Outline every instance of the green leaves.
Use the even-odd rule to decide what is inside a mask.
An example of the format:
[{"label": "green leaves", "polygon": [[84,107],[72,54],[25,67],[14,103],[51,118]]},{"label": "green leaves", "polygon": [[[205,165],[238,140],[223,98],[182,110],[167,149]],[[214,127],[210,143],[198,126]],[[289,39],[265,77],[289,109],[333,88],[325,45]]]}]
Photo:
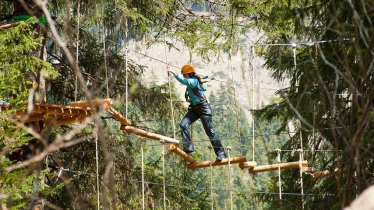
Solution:
[{"label": "green leaves", "polygon": [[[29,144],[32,138],[28,132],[14,124],[14,112],[24,107],[27,102],[32,82],[31,78],[35,78],[40,70],[42,76],[49,78],[54,78],[59,75],[53,68],[51,64],[37,57],[37,52],[41,45],[42,37],[37,38],[36,32],[31,24],[35,22],[35,18],[31,18],[25,22],[22,22],[16,27],[5,30],[0,30],[0,100],[4,101],[9,98],[10,103],[5,111],[2,110],[0,118],[0,149],[3,156],[0,160],[0,172],[3,173],[0,177],[1,192],[9,197],[3,201],[12,209],[20,209],[27,208],[29,197],[32,193],[33,189],[33,181],[40,178],[36,174],[32,175],[28,174],[28,169],[22,169],[7,173],[2,170],[13,163],[9,159],[4,157],[6,155],[22,156],[22,147]],[[30,166],[31,170],[35,166]],[[48,173],[46,170],[43,174]]]},{"label": "green leaves", "polygon": [[28,96],[28,90],[31,86],[31,78],[35,78],[39,70],[41,74],[47,78],[54,78],[59,75],[53,68],[51,64],[42,60],[35,55],[40,46],[40,43],[43,37],[35,38],[36,34],[32,27],[33,26],[28,24],[33,22],[31,17],[31,19],[25,22],[21,22],[19,26],[6,30],[0,30],[0,96],[4,101],[7,95],[10,99],[14,108],[24,105]]}]

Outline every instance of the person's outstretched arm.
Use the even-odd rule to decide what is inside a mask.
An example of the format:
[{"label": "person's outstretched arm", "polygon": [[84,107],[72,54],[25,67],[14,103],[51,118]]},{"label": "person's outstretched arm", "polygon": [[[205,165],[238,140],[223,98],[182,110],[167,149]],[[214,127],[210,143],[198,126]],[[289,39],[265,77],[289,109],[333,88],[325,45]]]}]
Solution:
[{"label": "person's outstretched arm", "polygon": [[169,74],[175,75],[173,76],[181,83],[189,87],[193,88],[197,86],[197,80],[185,78],[184,79],[183,75],[182,75],[171,70],[168,70]]}]

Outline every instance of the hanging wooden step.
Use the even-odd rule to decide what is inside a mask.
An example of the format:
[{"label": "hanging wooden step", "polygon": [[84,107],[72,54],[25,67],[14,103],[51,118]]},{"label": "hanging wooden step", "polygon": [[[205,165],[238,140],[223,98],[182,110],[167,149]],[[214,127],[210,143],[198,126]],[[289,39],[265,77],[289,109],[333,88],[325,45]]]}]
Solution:
[{"label": "hanging wooden step", "polygon": [[20,24],[20,22],[14,22],[16,23],[12,23],[1,25],[0,24],[0,29],[6,29],[14,27]]},{"label": "hanging wooden step", "polygon": [[77,116],[76,116],[68,118],[61,118],[58,120],[54,122],[52,121],[46,124],[46,126],[51,125],[49,124],[57,126],[73,124],[80,123],[86,120],[86,118],[90,117],[90,115],[79,115]]},{"label": "hanging wooden step", "polygon": [[342,173],[342,170],[340,168],[336,168],[332,170],[329,170],[318,171],[311,173],[311,174],[314,179],[324,178],[325,177],[334,175]]},{"label": "hanging wooden step", "polygon": [[34,104],[34,106],[30,113],[25,109],[23,110],[19,110],[15,113],[16,115],[16,119],[21,122],[25,123],[40,122],[45,126],[50,125],[63,125],[82,122],[88,117],[90,117],[92,113],[91,108],[87,107],[74,107],[61,105],[47,104]]},{"label": "hanging wooden step", "polygon": [[247,161],[247,159],[245,156],[242,156],[238,157],[233,157],[229,159],[224,159],[221,161],[206,161],[198,163],[189,164],[186,166],[190,169],[194,170],[194,169],[210,167],[211,166],[217,166],[228,165],[230,161],[230,165],[231,164],[243,163]]},{"label": "hanging wooden step", "polygon": [[[254,167],[248,170],[249,173],[257,173],[262,172],[273,171],[278,170],[278,167],[283,170],[284,169],[286,169],[299,168],[300,164],[300,162],[298,161],[294,162],[292,162],[276,164],[259,166]],[[301,161],[301,167],[307,167],[308,165],[307,161]]]},{"label": "hanging wooden step", "polygon": [[91,100],[87,100],[77,101],[71,102],[70,106],[79,107],[99,107],[97,106],[108,104],[109,106],[112,102],[112,99],[110,98],[106,98],[108,99],[101,99]]},{"label": "hanging wooden step", "polygon": [[131,125],[131,121],[126,118],[116,110],[109,105],[104,105],[104,109],[110,113],[115,119],[116,120],[120,122],[121,122],[122,125],[127,126]]},{"label": "hanging wooden step", "polygon": [[239,166],[241,169],[249,168],[247,169],[251,170],[255,167],[257,166],[257,162],[255,161],[246,161],[248,162],[240,163]]},{"label": "hanging wooden step", "polygon": [[[76,101],[67,106],[63,105],[49,104],[40,104],[36,103],[30,113],[25,109],[16,111],[16,116],[17,120],[26,123],[41,122],[44,126],[53,125],[57,126],[70,124],[83,122],[86,118],[91,117],[92,113],[94,107],[103,106],[103,109],[109,112],[118,121],[123,125],[131,125],[131,122],[120,114],[117,110],[110,106],[113,100],[109,98],[107,99],[88,100],[82,101]],[[6,109],[5,105],[2,109]],[[172,142],[177,143],[176,140]]]},{"label": "hanging wooden step", "polygon": [[73,117],[79,115],[87,115],[87,116],[91,115],[91,109],[87,108],[83,108],[79,107],[79,108],[67,106],[58,105],[42,104],[35,104],[33,110],[29,113],[27,113],[27,110],[20,110],[16,112],[16,116],[18,120],[24,116],[28,115],[28,116],[27,122],[33,121],[37,121],[49,118],[50,117],[56,116]]},{"label": "hanging wooden step", "polygon": [[191,156],[185,152],[176,145],[174,144],[170,144],[170,149],[169,147],[170,151],[171,151],[177,155],[181,157],[185,160],[191,164],[196,163],[196,160]]},{"label": "hanging wooden step", "polygon": [[145,137],[156,140],[162,143],[175,144],[179,144],[179,140],[157,134],[143,130],[132,126],[126,126],[122,125],[121,128],[121,130],[123,130],[127,132],[128,133],[132,133],[140,136]]},{"label": "hanging wooden step", "polygon": [[116,120],[120,122],[124,125],[131,125],[131,122],[120,113],[112,107],[110,106],[112,102],[112,101],[111,97],[106,99],[86,100],[71,102],[71,104],[69,105],[76,107],[96,107],[103,106],[103,109],[110,113],[114,118]]}]

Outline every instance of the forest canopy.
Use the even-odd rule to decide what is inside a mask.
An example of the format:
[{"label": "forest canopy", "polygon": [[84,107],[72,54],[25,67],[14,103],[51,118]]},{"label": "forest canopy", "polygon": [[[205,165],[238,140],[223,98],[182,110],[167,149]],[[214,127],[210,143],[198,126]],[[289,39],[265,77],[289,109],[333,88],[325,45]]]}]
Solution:
[{"label": "forest canopy", "polygon": [[[369,1],[327,1],[313,0],[289,1],[269,0],[265,1],[233,0],[220,1],[210,0],[116,0],[112,1],[72,0],[0,0],[0,125],[0,209],[50,208],[55,209],[136,209],[141,207],[149,209],[283,209],[342,209],[373,183],[373,151],[372,138],[374,91],[373,80],[374,46],[372,41],[374,5]],[[180,140],[178,120],[182,118],[187,108],[173,81],[157,84],[143,79],[148,66],[130,57],[129,42],[141,43],[145,47],[161,44],[167,49],[181,50],[181,46],[188,50],[190,63],[195,57],[209,63],[221,60],[223,56],[246,55],[259,57],[276,82],[286,82],[288,86],[278,89],[271,102],[262,107],[251,107],[249,118],[247,107],[235,92],[235,81],[227,79],[209,98],[215,114],[214,119],[223,142],[233,147],[233,154],[246,156],[249,161],[255,157],[258,162],[273,164],[279,154],[283,162],[307,161],[309,167],[252,175],[239,168],[217,168],[211,176],[209,169],[194,171],[188,170],[184,160],[168,152],[168,145],[149,143],[145,138],[123,132],[120,124],[112,114],[130,119],[133,126]],[[66,105],[78,101],[113,98],[112,112],[100,106],[85,109],[86,116],[77,123],[59,125],[51,120],[56,114],[40,115],[34,121],[30,114],[43,104]],[[205,144],[210,144],[200,123],[193,127],[194,142],[202,148],[195,157],[200,162],[211,157]],[[319,171],[326,172],[328,176],[317,180],[314,176]],[[256,72],[250,60],[246,71]],[[237,68],[239,74],[245,75],[244,68]],[[152,57],[152,62],[168,62]],[[250,103],[256,99],[248,96]]]}]

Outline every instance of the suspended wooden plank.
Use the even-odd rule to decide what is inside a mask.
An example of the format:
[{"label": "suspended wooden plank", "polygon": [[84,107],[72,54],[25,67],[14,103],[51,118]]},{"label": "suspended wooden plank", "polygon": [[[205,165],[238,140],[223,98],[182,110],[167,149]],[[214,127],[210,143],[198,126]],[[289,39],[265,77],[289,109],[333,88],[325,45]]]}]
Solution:
[{"label": "suspended wooden plank", "polygon": [[39,132],[43,129],[44,125],[44,123],[39,123],[41,122],[38,121],[34,122],[28,123],[28,126],[32,128],[34,131]]},{"label": "suspended wooden plank", "polygon": [[[91,111],[81,110],[64,109],[60,108],[48,108],[44,109],[40,109],[36,112],[33,110],[30,114],[25,111],[18,111],[16,114],[16,119],[25,123],[39,121],[45,121],[45,122],[53,120],[55,121],[64,120],[64,121],[71,118],[77,118],[77,117],[85,119],[86,117],[90,117],[92,113]],[[83,120],[79,120],[77,122],[81,121]],[[75,122],[74,120],[71,122]],[[68,123],[64,123],[62,124],[66,124]]]},{"label": "suspended wooden plank", "polygon": [[185,152],[177,146],[174,144],[170,144],[170,149],[169,147],[170,151],[171,151],[181,157],[185,160],[190,163],[194,163],[197,161],[194,158]]},{"label": "suspended wooden plank", "polygon": [[[63,116],[70,117],[78,115],[87,115],[87,116],[91,114],[91,111],[83,110],[62,109],[61,109],[47,108],[42,111],[38,110],[39,111],[34,111],[34,110],[29,114],[30,116],[35,115],[44,115],[44,117],[52,116],[54,115],[59,116]],[[24,112],[18,112],[16,113],[17,117],[22,116],[28,115],[27,111],[22,111]]]},{"label": "suspended wooden plank", "polygon": [[21,115],[17,115],[17,120],[24,122],[33,122],[43,120],[45,118],[45,114],[41,113],[42,114],[36,113],[38,114]]},{"label": "suspended wooden plank", "polygon": [[315,169],[316,168],[310,167],[306,166],[308,167],[302,167],[302,172],[307,174],[311,174],[311,175],[316,172],[318,171]]},{"label": "suspended wooden plank", "polygon": [[0,24],[0,29],[6,29],[14,27],[20,24],[20,22],[14,22],[16,23],[12,23],[1,25]]},{"label": "suspended wooden plank", "polygon": [[128,133],[132,133],[137,135],[149,138],[159,141],[163,143],[175,144],[179,144],[179,140],[178,140],[168,137],[153,133],[147,131],[131,126],[121,126],[121,130],[125,130]]},{"label": "suspended wooden plank", "polygon": [[206,161],[198,163],[189,164],[186,166],[190,169],[194,169],[210,167],[211,165],[214,166],[228,165],[228,163],[232,164],[243,163],[247,161],[246,157],[244,156],[240,156],[242,157],[233,157],[229,159],[224,159],[221,161]]},{"label": "suspended wooden plank", "polygon": [[57,119],[54,121],[48,123],[47,125],[53,125],[58,126],[72,124],[84,122],[87,117],[91,117],[90,116],[82,115],[80,116],[79,116],[71,118]]},{"label": "suspended wooden plank", "polygon": [[337,174],[342,173],[342,170],[340,168],[336,168],[332,170],[327,170],[315,172],[311,174],[314,179],[325,178],[323,177],[331,176]]},{"label": "suspended wooden plank", "polygon": [[241,163],[240,162],[239,167],[242,169],[249,168],[247,169],[252,169],[257,166],[257,162],[255,161],[246,161],[248,162]]},{"label": "suspended wooden plank", "polygon": [[104,109],[108,111],[111,115],[112,114],[115,119],[116,120],[120,122],[122,123],[120,124],[127,126],[131,125],[131,121],[126,118],[116,110],[109,105],[108,104],[104,106]]},{"label": "suspended wooden plank", "polygon": [[[91,112],[91,108],[87,107],[83,108],[84,107],[72,107],[70,106],[43,104],[44,105],[36,104],[30,114],[46,114],[44,113],[51,114],[67,116],[72,116],[77,115],[84,114],[88,115],[89,112]],[[22,116],[28,114],[26,109],[22,110],[18,110],[16,113],[17,116]]]},{"label": "suspended wooden plank", "polygon": [[107,98],[107,99],[88,100],[80,101],[71,102],[71,104],[69,105],[76,107],[97,107],[101,105],[107,104],[111,104],[112,103],[112,99],[111,98]]},{"label": "suspended wooden plank", "polygon": [[[253,168],[248,170],[250,174],[251,173],[256,173],[260,172],[273,171],[278,170],[278,165],[280,169],[284,169],[299,168],[299,161],[295,161],[297,162],[292,162],[276,164],[269,165],[257,166]],[[307,161],[301,161],[301,167],[307,167],[308,165]]]},{"label": "suspended wooden plank", "polygon": [[[27,122],[37,121],[45,119],[58,118],[53,115],[59,115],[67,117],[73,117],[77,115],[82,115],[91,116],[91,112],[92,110],[89,106],[93,107],[102,105],[104,109],[108,111],[118,121],[123,125],[131,125],[131,123],[128,119],[124,117],[116,110],[109,105],[113,100],[109,98],[107,99],[89,100],[72,102],[70,106],[59,105],[51,104],[35,104],[33,109],[31,113],[27,113],[27,109],[17,111],[16,114],[17,118],[20,119],[24,117],[25,115],[29,115]],[[76,121],[71,121],[74,122]]]}]

